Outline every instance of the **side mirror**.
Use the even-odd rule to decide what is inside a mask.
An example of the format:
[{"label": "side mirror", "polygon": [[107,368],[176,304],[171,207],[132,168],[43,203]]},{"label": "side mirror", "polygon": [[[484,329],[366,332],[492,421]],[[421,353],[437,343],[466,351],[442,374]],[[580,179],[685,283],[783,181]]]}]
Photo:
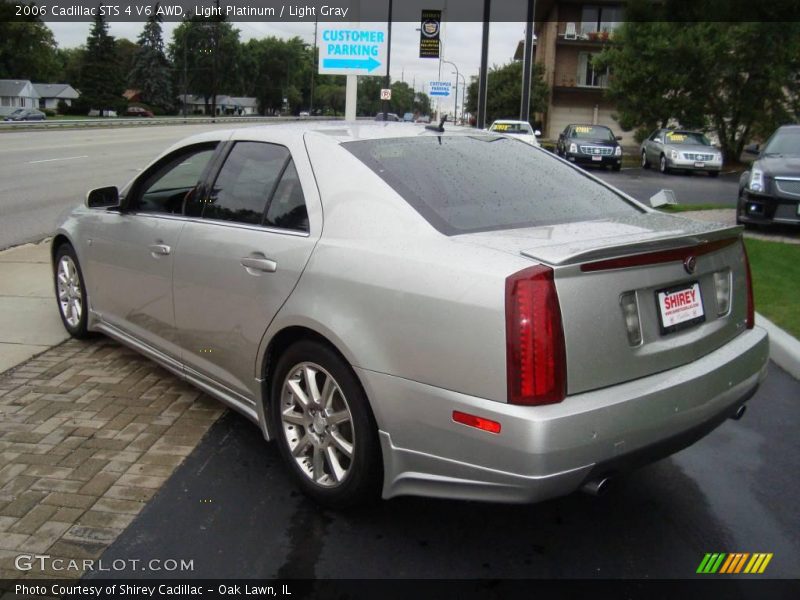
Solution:
[{"label": "side mirror", "polygon": [[618,141],[622,141],[623,137],[621,136],[615,136],[615,139]]},{"label": "side mirror", "polygon": [[653,140],[656,143],[663,143],[663,141],[662,139],[658,137]]},{"label": "side mirror", "polygon": [[97,188],[88,192],[86,199],[86,206],[89,208],[112,208],[120,206],[119,189],[115,186],[111,186],[107,187]]},{"label": "side mirror", "polygon": [[748,154],[754,155],[758,155],[760,146],[758,143],[754,143],[748,145],[744,147],[744,152]]},{"label": "side mirror", "polygon": [[534,130],[534,136],[539,137],[542,135],[541,131],[537,129],[538,130]]}]

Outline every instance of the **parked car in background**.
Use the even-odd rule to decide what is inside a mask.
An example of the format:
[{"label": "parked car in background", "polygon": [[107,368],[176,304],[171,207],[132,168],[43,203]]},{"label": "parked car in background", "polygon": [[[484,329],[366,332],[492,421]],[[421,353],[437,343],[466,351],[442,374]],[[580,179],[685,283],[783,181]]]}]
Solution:
[{"label": "parked car in background", "polygon": [[153,112],[143,107],[137,106],[130,106],[125,110],[124,116],[131,117],[144,117],[151,118],[155,116]]},{"label": "parked car in background", "polygon": [[746,226],[761,224],[777,224],[800,225],[800,125],[786,125],[777,129],[762,147],[757,144],[746,146],[745,153],[758,156],[749,169],[740,176],[737,209],[737,222]]},{"label": "parked car in background", "polygon": [[310,116],[310,112],[308,111],[300,111],[298,116],[301,117],[308,117]]},{"label": "parked car in background", "polygon": [[407,122],[411,123],[414,122],[414,114],[410,112],[406,112],[403,116],[403,122]]},{"label": "parked car in background", "polygon": [[614,135],[611,129],[605,126],[586,124],[569,124],[559,135],[556,146],[556,153],[567,160],[576,164],[609,167],[618,172],[621,168],[622,160],[622,149],[619,143],[620,137]]},{"label": "parked car in background", "polygon": [[428,115],[421,115],[414,121],[417,123],[426,124],[430,124],[432,118]]},{"label": "parked car in background", "polygon": [[[400,122],[401,118],[397,114],[393,113],[387,113],[385,120],[391,122]],[[384,112],[379,112],[376,116],[374,120],[377,121],[384,121]]]},{"label": "parked car in background", "polygon": [[455,127],[444,130],[385,124],[301,123],[205,132],[175,144],[123,188],[98,188],[58,226],[51,246],[57,306],[66,330],[77,338],[99,331],[133,348],[250,418],[276,446],[296,485],[321,504],[340,507],[377,497],[415,495],[509,502],[540,501],[580,489],[597,493],[607,478],[686,447],[731,417],[740,417],[766,373],[769,350],[766,331],[755,326],[749,269],[739,228],[659,213],[546,151],[497,134]]},{"label": "parked car in background", "polygon": [[657,129],[641,145],[641,166],[646,169],[653,165],[657,165],[661,173],[667,173],[673,170],[696,171],[707,172],[710,177],[717,177],[723,165],[722,152],[714,146],[702,132],[670,129]]},{"label": "parked car in background", "polygon": [[493,132],[510,135],[532,146],[540,146],[537,137],[541,133],[538,131],[534,131],[530,124],[526,121],[512,120],[495,120],[491,125],[488,130]]},{"label": "parked car in background", "polygon": [[45,120],[46,117],[45,113],[35,109],[20,108],[7,115],[4,119],[4,121],[30,121]]}]

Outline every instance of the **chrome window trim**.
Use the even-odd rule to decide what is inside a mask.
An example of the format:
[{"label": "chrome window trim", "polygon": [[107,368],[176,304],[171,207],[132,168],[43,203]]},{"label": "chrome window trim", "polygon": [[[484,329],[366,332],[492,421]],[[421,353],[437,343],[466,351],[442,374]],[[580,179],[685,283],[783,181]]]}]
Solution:
[{"label": "chrome window trim", "polygon": [[177,215],[166,213],[151,213],[130,211],[124,214],[140,217],[162,219],[214,225],[272,233],[297,237],[310,237],[310,232],[306,232],[295,230],[282,229],[266,226],[248,224],[231,221],[212,219],[208,219],[197,217],[187,217],[183,215]]}]

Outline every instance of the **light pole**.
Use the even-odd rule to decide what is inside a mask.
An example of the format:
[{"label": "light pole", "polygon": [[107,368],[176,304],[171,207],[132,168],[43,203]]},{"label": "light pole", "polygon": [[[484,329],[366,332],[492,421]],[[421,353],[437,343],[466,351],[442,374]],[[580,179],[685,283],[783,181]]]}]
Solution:
[{"label": "light pole", "polygon": [[456,89],[458,88],[459,78],[462,80],[462,90],[461,111],[461,117],[463,122],[464,116],[464,109],[466,90],[466,81],[464,75],[462,75],[457,71],[450,74],[455,74],[457,78]]},{"label": "light pole", "polygon": [[457,78],[457,80],[454,101],[454,123],[457,118],[458,96],[458,77],[460,76],[458,68],[456,64],[450,61],[445,60],[441,60],[442,63],[448,64],[454,67],[456,71],[455,73]]}]

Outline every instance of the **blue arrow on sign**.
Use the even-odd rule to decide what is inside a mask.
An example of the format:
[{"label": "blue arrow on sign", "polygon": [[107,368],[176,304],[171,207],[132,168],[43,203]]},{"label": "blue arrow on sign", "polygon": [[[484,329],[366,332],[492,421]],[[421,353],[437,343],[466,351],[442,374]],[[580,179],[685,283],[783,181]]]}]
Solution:
[{"label": "blue arrow on sign", "polygon": [[358,69],[365,70],[372,72],[382,64],[371,56],[367,59],[353,59],[325,58],[323,61],[323,67],[335,69]]}]

